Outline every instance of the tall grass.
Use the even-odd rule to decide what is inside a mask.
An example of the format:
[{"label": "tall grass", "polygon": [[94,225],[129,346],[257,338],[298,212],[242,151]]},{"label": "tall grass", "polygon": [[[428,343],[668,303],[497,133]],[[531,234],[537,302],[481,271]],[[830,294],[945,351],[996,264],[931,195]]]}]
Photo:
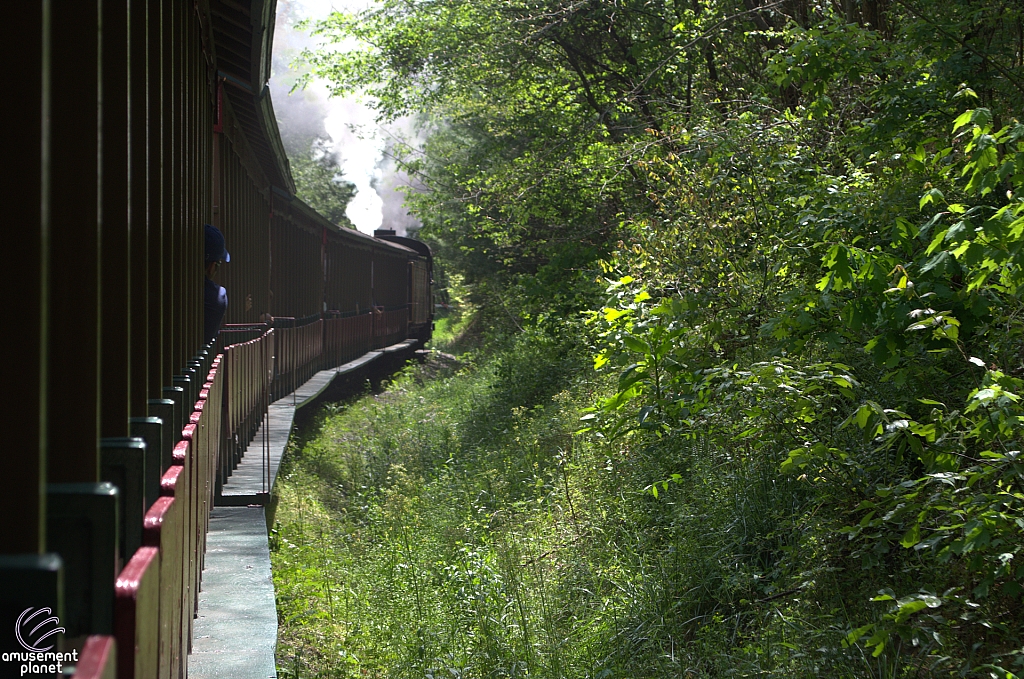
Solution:
[{"label": "tall grass", "polygon": [[[779,460],[721,451],[711,440],[670,437],[612,443],[576,434],[580,416],[601,389],[578,351],[540,336],[523,335],[486,361],[423,382],[421,367],[407,368],[383,394],[369,395],[325,413],[320,429],[288,453],[277,488],[280,502],[271,536],[273,568],[281,627],[277,657],[282,677],[546,677],[883,676],[840,642],[847,628],[838,579],[816,556],[822,551],[806,484],[777,474]],[[644,489],[677,473],[675,481],[658,484],[658,497]]]}]

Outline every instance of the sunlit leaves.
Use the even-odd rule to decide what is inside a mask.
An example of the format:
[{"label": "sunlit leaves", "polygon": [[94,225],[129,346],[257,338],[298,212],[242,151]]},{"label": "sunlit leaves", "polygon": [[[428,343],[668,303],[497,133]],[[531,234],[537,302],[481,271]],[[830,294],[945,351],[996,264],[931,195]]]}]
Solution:
[{"label": "sunlit leaves", "polygon": [[[356,20],[339,17],[333,28],[364,40],[366,51],[319,62],[328,74],[378,95],[385,118],[414,110],[432,116],[423,156],[405,160],[429,184],[430,192],[410,197],[431,235],[507,326],[523,333],[537,317],[555,329],[585,306],[591,310],[585,336],[604,381],[577,425],[625,458],[676,440],[712,440],[725,471],[757,464],[772,471],[760,481],[799,488],[809,505],[790,510],[805,542],[784,552],[742,543],[801,590],[811,579],[794,555],[805,549],[852,595],[827,603],[847,616],[823,638],[796,648],[835,650],[845,636],[850,657],[874,656],[894,676],[909,671],[900,654],[913,647],[911,672],[971,674],[965,656],[994,658],[1013,636],[998,637],[1003,619],[1019,623],[1021,499],[1021,348],[1024,344],[1024,201],[1024,129],[1018,122],[1017,9],[986,2],[935,4],[924,18],[888,2],[883,25],[863,13],[884,3],[763,3],[759,13],[742,3],[501,3],[458,0],[384,1]],[[645,476],[628,489],[668,512],[684,477],[683,468]],[[718,599],[714,605],[742,634],[750,619]]]}]

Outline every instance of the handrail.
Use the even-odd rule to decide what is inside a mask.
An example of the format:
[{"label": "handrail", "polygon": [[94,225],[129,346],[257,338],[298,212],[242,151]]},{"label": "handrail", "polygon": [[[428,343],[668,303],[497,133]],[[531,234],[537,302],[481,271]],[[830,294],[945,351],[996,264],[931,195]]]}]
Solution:
[{"label": "handrail", "polygon": [[277,316],[273,317],[272,323],[275,328],[293,328],[300,327],[314,323],[321,319],[321,315],[318,313],[302,317],[291,317]]},{"label": "handrail", "polygon": [[[289,327],[273,327],[265,323],[228,325],[222,329],[217,341],[204,355],[213,355],[200,371],[201,388],[173,454],[174,463],[161,480],[161,497],[143,519],[144,550],[125,574],[148,573],[149,585],[127,590],[117,604],[124,609],[159,617],[160,653],[145,661],[148,673],[155,673],[158,660],[162,672],[173,674],[188,652],[202,575],[210,513],[228,476],[252,443],[251,455],[260,454],[263,494],[270,492],[270,441],[264,425],[260,449],[253,444],[260,427],[269,421],[271,398],[293,392],[317,371],[341,365],[368,352],[394,344],[407,337],[411,313],[409,304],[347,316],[329,316]],[[130,650],[137,642],[135,625],[121,625],[116,632],[118,641]]]},{"label": "handrail", "polygon": [[227,477],[238,463],[265,419],[270,400],[270,390],[273,380],[276,359],[275,346],[276,331],[272,327],[258,337],[226,346],[224,350],[224,363],[226,367],[226,384],[223,408],[225,415],[224,435],[219,467],[218,481],[219,487],[227,482]]}]

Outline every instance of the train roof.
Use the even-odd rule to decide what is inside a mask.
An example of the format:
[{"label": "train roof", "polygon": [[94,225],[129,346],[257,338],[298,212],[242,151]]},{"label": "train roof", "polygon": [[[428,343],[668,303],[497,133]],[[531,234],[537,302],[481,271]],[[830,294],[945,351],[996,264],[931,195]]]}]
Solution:
[{"label": "train roof", "polygon": [[213,59],[217,69],[217,77],[224,85],[221,96],[228,101],[235,118],[270,185],[278,186],[294,194],[295,187],[289,164],[281,141],[268,84],[271,72],[273,36],[276,12],[276,0],[209,0]]},{"label": "train roof", "polygon": [[218,104],[227,110],[232,124],[244,137],[251,163],[269,186],[272,201],[285,199],[289,206],[334,233],[359,242],[390,248],[416,258],[423,254],[398,242],[377,238],[331,222],[298,197],[289,162],[282,143],[268,85],[271,71],[273,38],[277,0],[210,0],[212,49],[218,80],[225,85],[221,90],[223,100]]}]

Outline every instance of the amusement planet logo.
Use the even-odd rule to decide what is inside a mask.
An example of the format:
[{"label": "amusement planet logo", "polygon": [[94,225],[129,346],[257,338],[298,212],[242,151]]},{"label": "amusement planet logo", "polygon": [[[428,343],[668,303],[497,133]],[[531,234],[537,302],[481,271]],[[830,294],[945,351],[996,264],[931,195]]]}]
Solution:
[{"label": "amusement planet logo", "polygon": [[[66,632],[63,627],[57,627],[60,623],[57,617],[53,616],[37,620],[40,615],[49,616],[52,610],[47,607],[36,609],[33,613],[33,608],[29,607],[22,612],[18,619],[15,627],[17,639],[25,650],[40,653],[53,649],[53,644],[42,649],[36,646],[55,634]],[[34,620],[36,624],[31,630],[26,632],[27,628],[32,625]],[[45,629],[50,623],[54,624],[49,630]],[[36,635],[37,631],[41,634]]]},{"label": "amusement planet logo", "polygon": [[44,645],[49,641],[53,643],[55,635],[65,632],[65,628],[61,627],[58,617],[53,615],[51,609],[47,607],[35,608],[29,607],[19,615],[15,624],[15,633],[17,641],[27,652],[5,652],[2,656],[3,661],[20,663],[19,676],[60,673],[64,663],[78,661],[78,651],[64,652],[51,652],[55,644]]}]

